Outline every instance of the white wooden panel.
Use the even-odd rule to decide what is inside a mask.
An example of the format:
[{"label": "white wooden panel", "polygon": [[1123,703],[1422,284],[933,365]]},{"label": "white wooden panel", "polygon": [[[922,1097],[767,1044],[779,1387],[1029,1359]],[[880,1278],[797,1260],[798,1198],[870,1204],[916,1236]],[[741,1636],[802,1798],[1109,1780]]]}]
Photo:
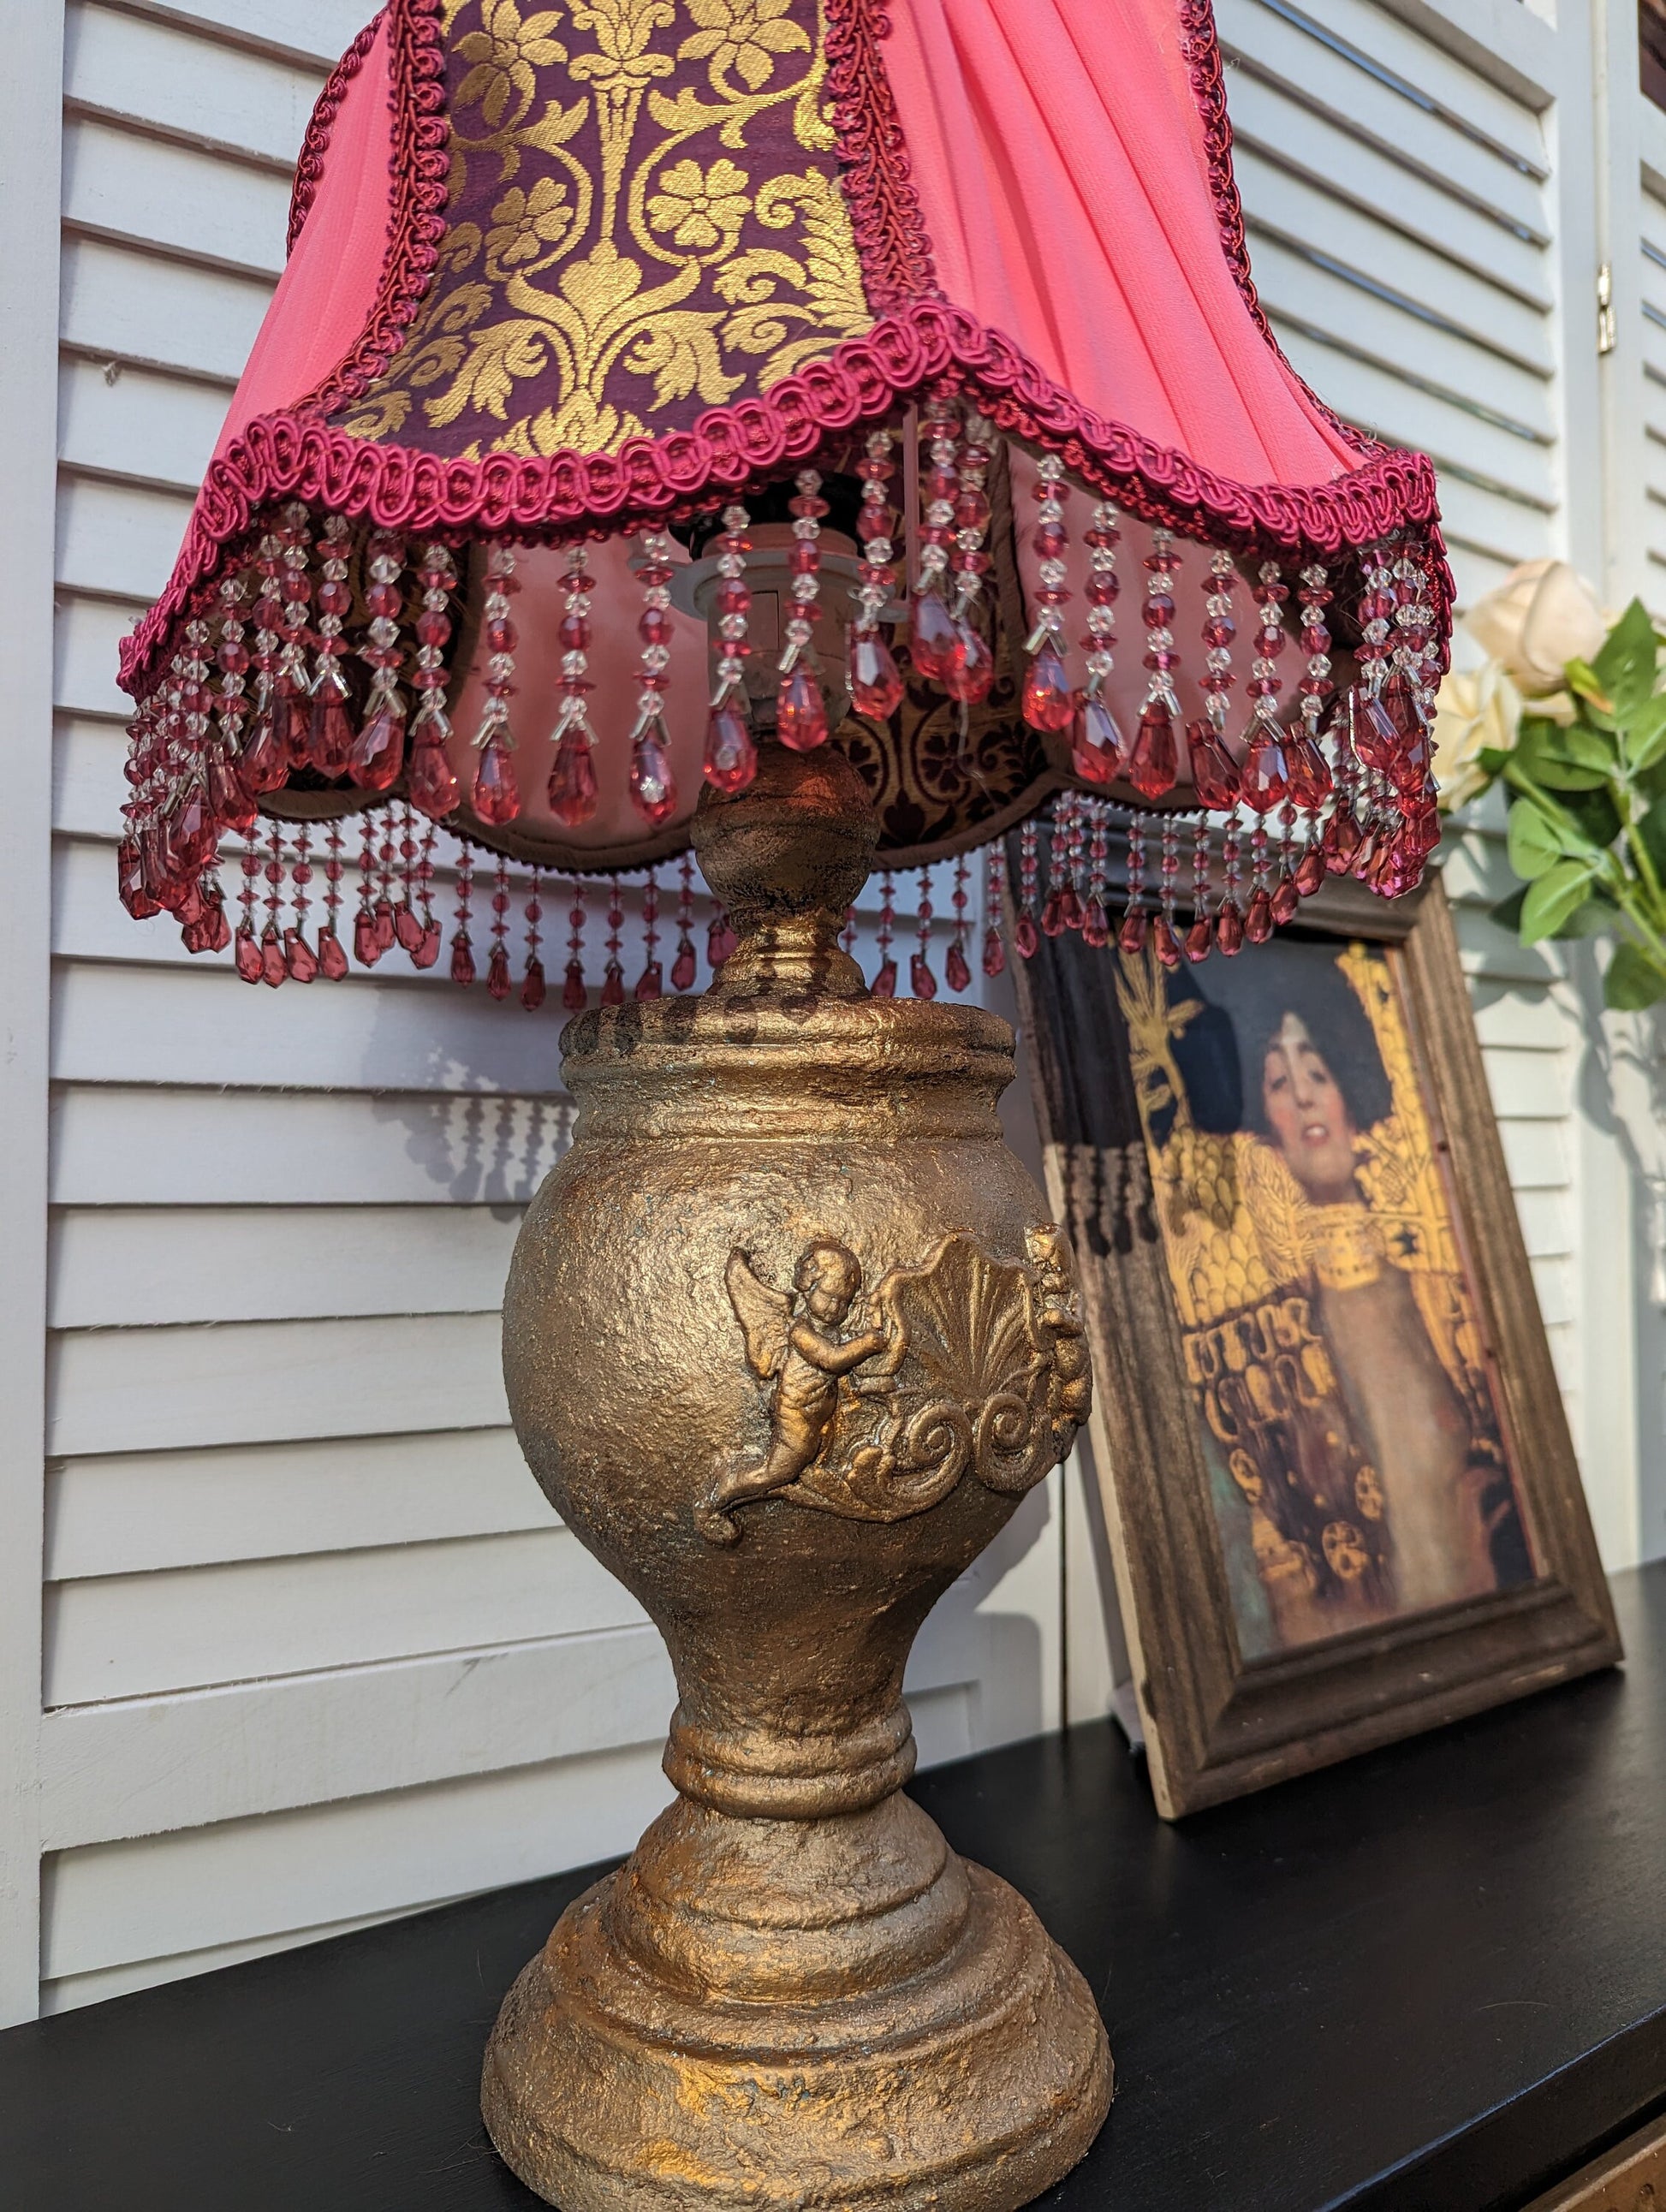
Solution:
[{"label": "white wooden panel", "polygon": [[146,603],[161,593],[170,576],[192,514],[191,499],[128,484],[116,485],[67,476],[61,481],[58,513],[58,580],[69,587],[112,592]]},{"label": "white wooden panel", "polygon": [[[1527,170],[1496,153],[1418,101],[1384,87],[1377,77],[1262,0],[1217,0],[1216,15],[1224,47],[1286,87],[1297,89],[1327,115],[1361,118],[1374,142],[1433,179],[1449,179],[1468,196],[1512,220],[1528,233],[1543,233],[1545,216],[1539,182]],[[1410,84],[1429,89],[1443,86],[1450,108],[1460,112],[1481,82],[1420,40],[1412,64],[1400,74]],[[1506,99],[1488,109],[1530,149],[1538,139],[1537,123]],[[1352,43],[1367,52],[1392,20],[1374,7],[1363,14],[1364,33]],[[1335,0],[1304,10],[1310,21],[1330,20]]]},{"label": "white wooden panel", "polygon": [[337,1803],[58,1854],[44,1862],[43,1975],[48,1980],[138,1958],[151,1958],[436,1902],[468,1887],[489,1888],[624,1852],[671,1796],[655,1743]]},{"label": "white wooden panel", "polygon": [[66,1333],[52,1340],[49,1360],[52,1406],[47,1449],[53,1456],[138,1449],[173,1449],[219,1444],[496,1426],[508,1419],[499,1364],[499,1326],[495,1316],[416,1316],[225,1326],[207,1329],[137,1329]]},{"label": "white wooden panel", "polygon": [[49,1580],[60,1581],[251,1559],[397,1546],[553,1526],[554,1511],[538,1489],[511,1431],[506,1428],[174,1452],[131,1453],[76,1458],[58,1463],[48,1480],[46,1572]]},{"label": "white wooden panel", "polygon": [[405,1313],[489,1313],[498,1310],[520,1217],[517,1209],[454,1206],[447,1207],[200,1207],[87,1211],[58,1215],[52,1225],[50,1325],[58,1328],[116,1328],[130,1322],[177,1323]]},{"label": "white wooden panel", "polygon": [[226,395],[211,387],[139,369],[108,369],[75,357],[64,362],[59,389],[61,456],[70,466],[152,484],[189,488],[201,482],[226,413]]},{"label": "white wooden panel", "polygon": [[561,1098],[397,1094],[319,1094],[76,1085],[60,1089],[53,1103],[53,1201],[71,1205],[525,1204],[569,1142],[572,1109]]},{"label": "white wooden panel", "polygon": [[299,1560],[260,1561],[52,1585],[47,1593],[46,1702],[54,1707],[167,1691],[636,1625],[644,1618],[635,1601],[563,1527]]},{"label": "white wooden panel", "polygon": [[271,285],[160,258],[138,249],[95,239],[71,237],[65,241],[61,329],[65,342],[99,358],[129,360],[234,380],[241,374],[270,300]]},{"label": "white wooden panel", "polygon": [[1351,115],[1323,115],[1298,103],[1289,91],[1241,68],[1233,72],[1228,88],[1240,181],[1243,154],[1279,163],[1328,191],[1412,236],[1461,266],[1549,309],[1551,300],[1542,245],[1521,234],[1517,228],[1454,195],[1447,180],[1426,178],[1371,143]]},{"label": "white wooden panel", "polygon": [[375,11],[371,0],[283,0],[282,6],[252,10],[249,0],[126,0],[127,6],[173,19],[258,52],[263,51],[323,74],[349,46]]},{"label": "white wooden panel", "polygon": [[536,1015],[428,980],[250,988],[223,965],[195,959],[184,972],[71,964],[60,969],[53,1069],[54,1080],[189,1085],[221,1084],[231,1074],[249,1087],[357,1087],[406,1091],[530,1091],[558,1084],[558,1037],[565,1018],[554,994]]},{"label": "white wooden panel", "polygon": [[255,55],[227,42],[159,20],[147,20],[80,0],[69,9],[66,27],[66,94],[109,112],[165,124],[187,134],[199,132],[279,161],[293,161],[322,84],[321,71]]},{"label": "white wooden panel", "polygon": [[287,172],[271,174],[83,116],[65,132],[64,216],[72,228],[126,242],[149,246],[275,283],[282,271],[291,188]]},{"label": "white wooden panel", "polygon": [[132,711],[132,703],[116,681],[122,640],[133,629],[143,611],[137,605],[106,604],[63,591],[57,599],[55,696],[58,705],[91,714],[119,718],[124,725]]}]

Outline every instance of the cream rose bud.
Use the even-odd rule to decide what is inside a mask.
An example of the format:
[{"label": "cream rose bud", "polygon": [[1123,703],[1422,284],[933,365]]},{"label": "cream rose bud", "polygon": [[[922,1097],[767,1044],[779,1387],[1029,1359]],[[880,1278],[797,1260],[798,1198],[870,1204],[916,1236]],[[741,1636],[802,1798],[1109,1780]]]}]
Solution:
[{"label": "cream rose bud", "polygon": [[1479,600],[1465,617],[1465,626],[1489,655],[1498,660],[1523,694],[1532,696],[1561,689],[1568,660],[1593,659],[1606,638],[1608,628],[1593,591],[1567,562],[1548,559],[1520,563],[1499,587]]},{"label": "cream rose bud", "polygon": [[1520,692],[1498,662],[1491,659],[1476,670],[1449,672],[1443,680],[1436,702],[1433,769],[1443,810],[1450,812],[1464,805],[1487,786],[1488,779],[1477,757],[1483,750],[1511,750],[1516,743],[1523,703]]}]

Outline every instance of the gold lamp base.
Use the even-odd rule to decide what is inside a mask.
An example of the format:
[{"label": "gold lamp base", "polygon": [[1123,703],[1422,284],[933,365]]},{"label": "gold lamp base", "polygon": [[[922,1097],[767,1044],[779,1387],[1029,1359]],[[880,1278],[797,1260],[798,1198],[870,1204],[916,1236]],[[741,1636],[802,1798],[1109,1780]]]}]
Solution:
[{"label": "gold lamp base", "polygon": [[1085,1983],[1011,1887],[958,1858],[903,1790],[915,1757],[901,1683],[910,1644],[931,1607],[1061,1456],[1087,1408],[1090,1383],[1068,1251],[1001,1134],[995,1102],[1012,1074],[1012,1032],[981,1010],[871,999],[836,935],[873,854],[856,775],[830,746],[802,758],[770,747],[752,790],[702,811],[696,842],[742,939],[707,997],[590,1012],[566,1032],[567,1077],[581,1109],[573,1146],[528,1212],[505,1303],[505,1372],[518,1432],[539,1481],[574,1530],[641,1600],[666,1638],[680,1691],[665,1764],[679,1795],[624,1867],[573,1905],[508,1997],[487,2052],[482,2102],[493,2142],[523,2181],[564,2212],[752,2208],[1015,2212],[1082,2156],[1108,2112],[1112,2074],[1104,2028]]}]

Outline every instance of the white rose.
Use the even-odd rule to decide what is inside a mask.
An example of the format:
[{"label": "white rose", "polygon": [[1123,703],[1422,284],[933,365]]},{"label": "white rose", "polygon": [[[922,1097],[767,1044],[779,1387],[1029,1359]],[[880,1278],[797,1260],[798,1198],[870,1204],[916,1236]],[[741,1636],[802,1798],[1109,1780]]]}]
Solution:
[{"label": "white rose", "polygon": [[1572,659],[1592,660],[1606,639],[1608,629],[1593,591],[1566,562],[1546,559],[1519,564],[1497,589],[1485,595],[1468,611],[1464,625],[1489,656],[1499,662],[1521,694],[1529,697],[1541,696],[1563,688],[1565,664]]},{"label": "white rose", "polygon": [[1523,707],[1522,696],[1502,665],[1491,659],[1477,669],[1463,672],[1450,671],[1443,680],[1436,702],[1433,769],[1444,811],[1458,809],[1485,787],[1488,779],[1477,757],[1483,750],[1511,750],[1516,742]]}]

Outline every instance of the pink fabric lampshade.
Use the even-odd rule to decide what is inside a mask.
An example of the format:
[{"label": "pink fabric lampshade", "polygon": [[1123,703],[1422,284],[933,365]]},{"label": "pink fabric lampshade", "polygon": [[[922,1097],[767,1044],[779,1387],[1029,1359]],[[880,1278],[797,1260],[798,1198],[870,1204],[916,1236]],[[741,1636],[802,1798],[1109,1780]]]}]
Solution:
[{"label": "pink fabric lampshade", "polygon": [[[389,0],[325,88],[302,154],[287,268],[231,408],[170,584],[123,653],[123,680],[139,703],[124,882],[139,908],[169,905],[212,947],[219,836],[246,834],[252,812],[316,822],[404,804],[483,847],[543,867],[618,869],[678,853],[712,762],[714,691],[760,737],[801,727],[851,750],[880,809],[884,855],[912,862],[983,842],[1071,788],[1136,805],[1288,808],[1283,852],[1329,833],[1390,893],[1414,879],[1431,836],[1426,711],[1447,651],[1450,598],[1429,463],[1352,432],[1310,393],[1277,349],[1250,284],[1209,0],[690,0],[630,16],[623,39],[517,0]],[[842,669],[847,630],[881,676],[855,688]]]}]

